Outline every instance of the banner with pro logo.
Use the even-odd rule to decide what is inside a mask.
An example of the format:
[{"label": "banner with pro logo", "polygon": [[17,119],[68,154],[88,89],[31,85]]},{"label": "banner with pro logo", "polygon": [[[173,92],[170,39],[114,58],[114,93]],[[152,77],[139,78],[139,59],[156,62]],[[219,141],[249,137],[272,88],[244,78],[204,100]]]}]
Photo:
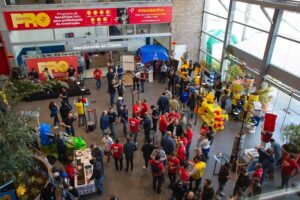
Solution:
[{"label": "banner with pro logo", "polygon": [[59,10],[25,11],[16,11],[4,12],[4,14],[8,30],[28,30],[39,29],[62,28],[74,27],[97,26],[105,26],[125,24],[144,24],[167,23],[171,23],[172,19],[172,6],[164,6],[162,7],[139,7],[117,8],[99,8],[81,9]]},{"label": "banner with pro logo", "polygon": [[49,71],[51,71],[54,77],[54,78],[61,79],[67,77],[67,73],[70,66],[72,65],[75,70],[77,75],[78,60],[78,56],[62,56],[60,57],[53,57],[33,58],[28,58],[27,57],[26,62],[29,73],[33,68],[38,72],[40,81],[45,79],[45,78],[43,74],[43,70],[47,67]]}]

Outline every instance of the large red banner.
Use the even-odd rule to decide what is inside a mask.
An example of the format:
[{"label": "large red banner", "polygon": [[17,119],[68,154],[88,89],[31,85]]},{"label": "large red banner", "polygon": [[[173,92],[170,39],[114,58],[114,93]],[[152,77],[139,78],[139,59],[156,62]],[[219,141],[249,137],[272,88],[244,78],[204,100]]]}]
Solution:
[{"label": "large red banner", "polygon": [[102,26],[126,24],[141,24],[164,23],[170,23],[172,20],[172,6],[167,6],[165,7],[140,7],[118,8],[94,8],[88,9],[66,10],[55,10],[33,11],[21,11],[3,12],[6,20],[7,28],[10,30],[29,30],[36,29],[59,28],[77,27],[92,26]]},{"label": "large red banner", "polygon": [[38,72],[40,81],[41,80],[45,80],[45,78],[43,74],[43,70],[47,67],[49,71],[51,71],[55,79],[56,78],[61,79],[65,77],[67,77],[67,73],[70,66],[72,65],[75,70],[77,71],[78,64],[78,60],[77,56],[62,56],[60,57],[54,57],[34,58],[30,58],[26,59],[26,62],[29,73],[33,68]]}]

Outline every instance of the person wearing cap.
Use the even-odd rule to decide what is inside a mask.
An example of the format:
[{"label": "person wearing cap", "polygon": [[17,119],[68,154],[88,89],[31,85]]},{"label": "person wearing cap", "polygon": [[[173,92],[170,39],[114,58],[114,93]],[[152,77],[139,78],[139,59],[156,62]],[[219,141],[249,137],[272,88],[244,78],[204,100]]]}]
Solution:
[{"label": "person wearing cap", "polygon": [[258,163],[261,163],[262,165],[263,173],[261,179],[261,184],[263,184],[264,180],[269,172],[271,170],[275,167],[274,166],[275,161],[273,155],[273,149],[271,148],[266,149],[268,150],[264,150],[264,148],[260,146],[261,147],[256,147],[258,148],[258,152],[259,156]]},{"label": "person wearing cap", "polygon": [[127,141],[123,146],[123,152],[125,156],[126,162],[126,166],[125,171],[128,171],[129,169],[129,162],[131,167],[131,172],[133,169],[133,163],[134,153],[137,149],[137,147],[135,143],[131,141],[131,138],[129,137],[127,137]]},{"label": "person wearing cap", "polygon": [[157,192],[157,193],[161,193],[161,187],[163,179],[164,170],[164,166],[160,160],[160,156],[158,155],[156,155],[154,159],[150,160],[151,171],[153,179],[153,190]]},{"label": "person wearing cap", "polygon": [[121,116],[120,114],[121,118],[121,122],[123,125],[123,133],[125,137],[127,137],[128,131],[128,110],[127,105],[123,105],[123,107],[121,111]]},{"label": "person wearing cap", "polygon": [[111,153],[114,159],[115,163],[115,167],[118,172],[118,170],[122,171],[123,169],[123,146],[119,143],[119,139],[115,139],[115,143],[111,145]]},{"label": "person wearing cap", "polygon": [[233,195],[234,196],[236,195],[237,191],[242,191],[243,193],[247,190],[249,186],[251,181],[249,175],[247,173],[246,167],[243,166],[239,168],[239,173],[238,178],[235,185]]},{"label": "person wearing cap", "polygon": [[229,175],[230,165],[229,163],[225,163],[225,164],[221,166],[218,174],[218,178],[219,186],[216,192],[216,198],[217,200],[221,199],[221,196],[225,196],[225,192],[224,194],[223,190],[227,182],[230,177]]}]

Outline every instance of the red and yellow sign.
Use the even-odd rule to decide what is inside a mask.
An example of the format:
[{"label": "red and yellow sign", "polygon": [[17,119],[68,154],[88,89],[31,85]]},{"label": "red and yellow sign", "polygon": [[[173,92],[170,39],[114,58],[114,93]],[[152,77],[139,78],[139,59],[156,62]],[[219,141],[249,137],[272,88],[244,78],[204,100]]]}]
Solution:
[{"label": "red and yellow sign", "polygon": [[10,30],[24,30],[58,28],[76,27],[93,26],[103,26],[123,24],[142,24],[165,23],[170,23],[172,20],[172,6],[167,6],[163,7],[141,7],[119,8],[95,8],[87,9],[65,10],[55,10],[33,11],[21,11],[3,12],[6,20],[7,28]]},{"label": "red and yellow sign", "polygon": [[56,78],[63,78],[67,76],[67,72],[70,66],[72,65],[75,70],[77,71],[78,64],[78,60],[77,56],[63,56],[61,57],[38,58],[30,58],[26,59],[26,63],[27,65],[28,71],[31,71],[33,67],[39,74],[39,79],[43,80],[44,79],[45,79],[43,75],[43,71],[46,67],[50,71],[51,71],[55,79]]}]

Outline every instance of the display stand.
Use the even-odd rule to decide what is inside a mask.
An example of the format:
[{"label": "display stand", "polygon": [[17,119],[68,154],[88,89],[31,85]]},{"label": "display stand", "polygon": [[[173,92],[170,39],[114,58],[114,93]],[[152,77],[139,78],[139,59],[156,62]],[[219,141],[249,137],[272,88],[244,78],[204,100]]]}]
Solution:
[{"label": "display stand", "polygon": [[218,175],[218,173],[216,173],[217,163],[221,163],[220,164],[221,167],[224,163],[229,162],[229,156],[226,154],[224,154],[220,152],[220,153],[214,155],[215,165],[214,163],[213,175]]},{"label": "display stand", "polygon": [[254,172],[255,170],[255,166],[258,161],[259,155],[257,149],[253,148],[249,148],[251,149],[245,149],[244,153],[242,157],[248,164],[247,171],[249,173]]},{"label": "display stand", "polygon": [[79,173],[75,176],[74,181],[75,187],[80,195],[94,193],[96,190],[94,183],[94,179],[89,182],[89,180],[93,173],[93,166],[89,163],[92,158],[91,153],[91,151],[88,147],[87,149],[74,151],[74,153],[75,165]]}]

